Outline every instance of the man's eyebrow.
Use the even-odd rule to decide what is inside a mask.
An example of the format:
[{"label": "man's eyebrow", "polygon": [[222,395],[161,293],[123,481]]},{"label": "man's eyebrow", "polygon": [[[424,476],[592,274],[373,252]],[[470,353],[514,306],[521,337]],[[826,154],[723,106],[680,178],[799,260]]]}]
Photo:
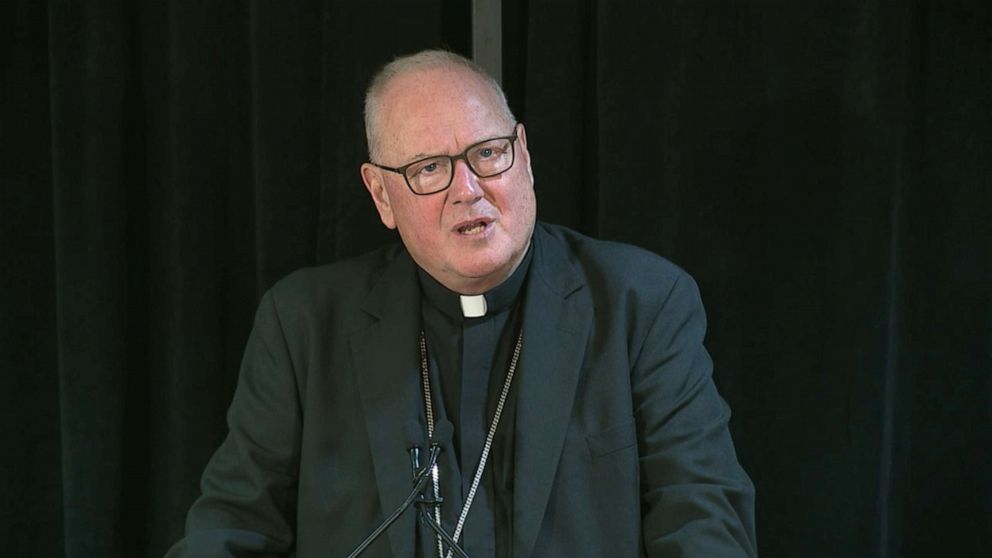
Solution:
[{"label": "man's eyebrow", "polygon": [[423,159],[439,157],[448,157],[448,154],[430,153],[421,152],[411,156],[405,159],[411,163],[419,161]]},{"label": "man's eyebrow", "polygon": [[[414,162],[424,158],[445,157],[454,157],[458,154],[452,155],[445,153],[426,153],[422,152],[412,156],[409,160]],[[483,140],[475,143],[468,147],[472,147],[481,143],[484,143],[489,140]]]},{"label": "man's eyebrow", "polygon": [[[449,155],[445,153],[430,153],[420,152],[420,153],[413,155],[406,159],[407,161],[415,162],[425,158],[442,157],[452,157],[455,155]],[[469,148],[488,142],[495,139],[501,138],[504,136],[499,136],[491,138],[484,139],[469,145]]]}]

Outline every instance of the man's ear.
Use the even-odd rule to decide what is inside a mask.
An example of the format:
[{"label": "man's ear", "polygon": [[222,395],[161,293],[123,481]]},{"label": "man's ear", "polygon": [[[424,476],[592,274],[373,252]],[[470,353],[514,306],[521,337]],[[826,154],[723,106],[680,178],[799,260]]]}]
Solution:
[{"label": "man's ear", "polygon": [[518,137],[517,142],[518,155],[522,162],[526,164],[527,171],[530,176],[531,183],[533,183],[533,172],[531,166],[531,161],[529,151],[527,145],[526,131],[523,123],[517,123],[518,128],[517,133]]},{"label": "man's ear", "polygon": [[361,175],[366,188],[371,196],[383,224],[390,229],[395,229],[396,225],[391,206],[388,193],[385,187],[383,174],[382,170],[368,163],[363,163],[361,167]]}]

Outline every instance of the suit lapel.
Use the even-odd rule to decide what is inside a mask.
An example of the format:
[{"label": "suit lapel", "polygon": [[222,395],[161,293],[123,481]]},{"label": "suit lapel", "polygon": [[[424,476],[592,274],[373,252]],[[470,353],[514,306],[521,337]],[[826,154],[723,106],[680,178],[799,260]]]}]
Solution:
[{"label": "suit lapel", "polygon": [[[377,320],[371,326],[350,336],[350,346],[362,403],[380,502],[384,516],[401,504],[412,488],[410,467],[405,455],[404,427],[407,421],[416,419],[421,407],[417,344],[417,335],[420,325],[420,297],[412,260],[404,251],[392,261],[363,304],[363,309]],[[406,556],[415,544],[415,513],[406,513],[387,531],[394,556]]]},{"label": "suit lapel", "polygon": [[566,258],[565,247],[539,227],[535,233],[535,258],[528,282],[524,305],[523,341],[515,433],[514,556],[531,556],[548,501],[570,420],[575,392],[584,356],[593,310],[582,280]]}]

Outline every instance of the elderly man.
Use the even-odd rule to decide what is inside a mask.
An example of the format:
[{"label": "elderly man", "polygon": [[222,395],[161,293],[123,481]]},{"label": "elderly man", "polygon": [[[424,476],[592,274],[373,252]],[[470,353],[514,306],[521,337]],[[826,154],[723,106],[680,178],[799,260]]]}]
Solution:
[{"label": "elderly man", "polygon": [[[360,172],[384,225],[398,230],[403,246],[390,246],[356,259],[298,272],[280,281],[262,298],[228,417],[230,433],[205,470],[201,495],[189,513],[185,535],[169,556],[295,555],[299,557],[347,556],[409,496],[414,473],[426,487],[414,509],[409,509],[364,549],[364,556],[446,556],[451,549],[433,521],[471,557],[678,556],[754,556],[753,487],[737,462],[728,428],[729,410],[711,382],[711,361],[702,345],[706,320],[692,278],[665,260],[637,248],[594,240],[560,227],[535,223],[536,204],[526,130],[513,116],[498,85],[470,61],[448,52],[426,51],[389,63],[374,79],[366,96],[366,127],[371,161]],[[410,447],[426,447],[448,431],[435,467],[410,463]]]}]

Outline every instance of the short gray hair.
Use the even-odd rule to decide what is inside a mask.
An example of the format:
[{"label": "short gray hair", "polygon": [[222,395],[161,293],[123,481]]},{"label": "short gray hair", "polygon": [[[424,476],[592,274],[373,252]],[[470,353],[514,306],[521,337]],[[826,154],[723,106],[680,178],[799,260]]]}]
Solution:
[{"label": "short gray hair", "polygon": [[511,123],[515,123],[516,119],[510,109],[505,95],[499,83],[482,68],[474,62],[458,54],[444,50],[424,50],[414,54],[399,57],[387,64],[374,75],[366,92],[364,104],[364,122],[370,160],[377,160],[379,146],[376,133],[380,108],[380,98],[387,85],[396,77],[412,72],[439,69],[464,69],[481,78],[492,88],[500,102],[500,108]]}]

